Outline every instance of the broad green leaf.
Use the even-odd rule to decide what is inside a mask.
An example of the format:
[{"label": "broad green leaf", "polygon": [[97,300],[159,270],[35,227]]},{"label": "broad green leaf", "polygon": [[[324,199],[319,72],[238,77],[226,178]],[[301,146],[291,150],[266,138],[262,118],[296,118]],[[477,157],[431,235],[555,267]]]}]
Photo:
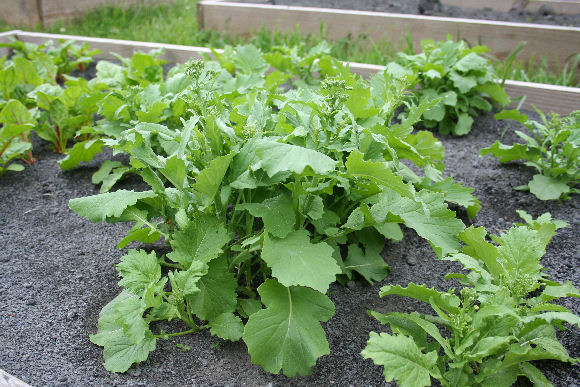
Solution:
[{"label": "broad green leaf", "polygon": [[257,162],[250,167],[254,170],[261,169],[266,171],[270,178],[278,173],[289,171],[298,174],[303,174],[308,167],[316,174],[324,175],[333,171],[335,167],[336,161],[320,152],[311,149],[264,139],[256,142],[255,153],[257,157]]},{"label": "broad green leaf", "polygon": [[0,112],[0,123],[4,124],[0,130],[1,137],[12,137],[33,129],[36,125],[36,121],[32,116],[28,109],[18,100],[9,100]]},{"label": "broad green leaf", "polygon": [[526,124],[529,120],[528,116],[522,113],[518,110],[514,109],[515,110],[503,110],[495,114],[494,117],[497,120],[510,119],[518,122],[522,124]]},{"label": "broad green leaf", "polygon": [[127,246],[130,242],[135,241],[141,242],[143,243],[150,244],[154,243],[159,240],[161,236],[159,232],[153,231],[148,227],[143,228],[139,228],[133,231],[130,231],[128,235],[120,241],[116,246],[121,249]]},{"label": "broad green leaf", "polygon": [[145,306],[139,296],[132,295],[115,303],[113,309],[115,320],[122,328],[125,335],[134,342],[140,342],[144,340],[148,331],[149,331],[148,325],[143,318],[143,314],[145,310]]},{"label": "broad green leaf", "polygon": [[390,335],[387,333],[378,334],[371,331],[367,345],[361,353],[365,359],[372,359],[375,364],[384,366],[384,372],[385,379],[388,383],[395,379],[401,387],[419,387],[431,385],[431,374],[435,377],[440,377],[439,372],[436,365],[438,358],[436,351],[425,354],[420,350],[412,339],[403,335]]},{"label": "broad green leaf", "polygon": [[176,270],[170,273],[169,276],[172,286],[172,290],[175,292],[179,292],[185,296],[190,296],[195,294],[200,291],[198,283],[202,277],[208,273],[208,266],[204,263],[200,261],[193,261],[189,268],[186,270]]},{"label": "broad green leaf", "polygon": [[474,121],[472,117],[465,113],[461,113],[463,114],[459,114],[457,123],[453,131],[453,134],[460,136],[465,135],[471,131],[471,128]]},{"label": "broad green leaf", "polygon": [[460,93],[464,94],[469,92],[471,90],[477,85],[477,81],[471,76],[464,76],[454,71],[449,73],[449,79],[453,82],[454,86],[458,89]]},{"label": "broad green leaf", "polygon": [[103,308],[99,314],[98,327],[98,333],[90,336],[91,342],[104,347],[104,365],[107,370],[111,372],[124,372],[128,370],[132,364],[142,362],[146,360],[149,353],[155,350],[156,346],[156,339],[149,330],[146,331],[143,340],[135,341],[131,340],[124,332],[123,328],[117,321],[115,315],[115,309],[118,304],[128,298],[133,296],[127,292],[123,292]]},{"label": "broad green leaf", "polygon": [[565,284],[556,286],[554,285],[550,285],[545,287],[542,293],[542,298],[547,298],[550,300],[557,298],[567,297],[571,297],[580,298],[580,291],[575,287],[572,284],[568,279]]},{"label": "broad green leaf", "polygon": [[118,284],[133,293],[140,296],[151,286],[157,283],[161,278],[161,267],[157,260],[157,256],[155,252],[148,253],[143,250],[139,250],[131,249],[126,255],[121,258],[121,263],[116,265],[117,270],[121,278]]},{"label": "broad green leaf", "polygon": [[455,65],[455,69],[460,71],[466,73],[470,71],[474,71],[483,72],[487,70],[488,60],[482,57],[477,54],[472,52],[468,54],[459,60]]},{"label": "broad green leaf", "polygon": [[455,217],[455,212],[449,210],[444,200],[444,195],[440,193],[421,191],[417,194],[417,201],[402,197],[392,191],[388,190],[379,195],[379,201],[371,209],[374,218],[379,222],[385,219],[386,215],[390,213],[401,218],[407,227],[413,228],[418,234],[429,242],[438,256],[444,256],[459,250],[460,246],[457,236],[465,227],[461,221]]},{"label": "broad green leaf", "polygon": [[268,63],[263,58],[262,54],[256,46],[252,45],[245,45],[243,46],[237,46],[235,49],[235,54],[233,58],[234,64],[243,72],[247,74],[256,73],[260,75],[264,73],[269,67]]},{"label": "broad green leaf", "polygon": [[125,174],[134,170],[132,167],[123,165],[122,163],[117,161],[105,160],[97,172],[94,173],[91,180],[93,184],[102,184],[100,190],[101,194],[109,191]]},{"label": "broad green leaf", "polygon": [[183,190],[186,179],[186,169],[184,160],[180,159],[176,155],[171,157],[166,160],[164,168],[158,170],[169,180],[172,185],[178,189]]},{"label": "broad green leaf", "polygon": [[473,195],[474,188],[465,187],[460,183],[454,182],[452,178],[446,178],[446,179],[428,186],[426,187],[431,191],[443,193],[446,201],[458,204],[466,208],[469,218],[473,219],[477,214],[481,208],[481,203],[478,198]]},{"label": "broad green leaf", "polygon": [[220,156],[211,161],[208,166],[199,173],[196,177],[196,183],[192,186],[197,192],[201,193],[203,201],[207,207],[212,202],[218,190],[235,154],[231,153],[224,156]]},{"label": "broad green leaf", "polygon": [[260,203],[244,203],[237,206],[235,210],[247,210],[253,216],[262,218],[264,225],[266,231],[276,237],[283,238],[287,236],[294,228],[296,221],[296,217],[294,211],[292,199],[287,194],[283,193],[275,197],[266,199]]},{"label": "broad green leaf", "polygon": [[169,242],[174,250],[166,256],[170,259],[180,264],[186,269],[191,265],[192,261],[196,260],[207,263],[219,256],[222,252],[222,248],[230,239],[224,226],[215,216],[201,214],[190,220],[184,228],[180,229],[173,234],[173,239]]},{"label": "broad green leaf", "polygon": [[327,244],[323,242],[315,244],[310,243],[308,231],[301,229],[291,233],[282,239],[265,236],[261,257],[272,270],[272,274],[282,285],[287,286],[297,285],[310,287],[323,293],[327,291],[330,284],[335,281],[336,275],[342,273],[333,256],[333,249]]},{"label": "broad green leaf", "polygon": [[541,268],[540,260],[545,252],[545,246],[541,244],[535,231],[524,227],[514,227],[501,236],[501,244],[497,249],[499,255],[499,259],[506,273],[511,273],[517,276],[527,275],[538,276]]},{"label": "broad green leaf", "polygon": [[212,321],[223,313],[230,313],[235,311],[237,304],[237,297],[236,290],[238,285],[234,277],[233,273],[229,272],[226,260],[223,257],[212,260],[208,265],[208,273],[197,282],[197,286],[200,291],[186,298],[194,314],[200,319]]},{"label": "broad green leaf", "polygon": [[497,278],[505,271],[502,266],[497,260],[499,253],[496,246],[486,241],[487,230],[483,227],[476,228],[472,225],[459,234],[459,238],[466,244],[461,251],[467,255],[474,257],[485,263],[487,271]]},{"label": "broad green leaf", "polygon": [[412,186],[405,183],[401,177],[392,172],[390,168],[385,163],[381,162],[365,161],[364,156],[361,152],[354,150],[349,156],[345,164],[347,169],[347,173],[352,177],[368,179],[393,190],[402,196],[411,198],[414,197],[414,190]]},{"label": "broad green leaf", "polygon": [[491,147],[480,149],[480,155],[483,156],[490,154],[495,157],[499,157],[500,163],[504,163],[516,160],[524,159],[529,160],[535,160],[541,155],[540,151],[536,148],[531,148],[526,145],[520,144],[515,144],[510,146],[502,144],[497,140]]},{"label": "broad green leaf", "polygon": [[533,383],[534,387],[553,387],[553,385],[546,377],[541,371],[530,363],[524,362],[519,365],[520,373],[525,376]]},{"label": "broad green leaf", "polygon": [[472,348],[470,352],[465,354],[465,358],[474,361],[479,361],[485,357],[495,355],[499,355],[505,352],[505,348],[512,342],[516,339],[511,336],[494,336],[492,337],[485,337],[477,341],[476,345]]},{"label": "broad green leaf", "polygon": [[219,337],[225,340],[233,341],[237,341],[241,338],[243,334],[244,326],[242,320],[237,316],[232,313],[223,313],[215,318],[214,320],[209,323],[210,329],[211,334]]},{"label": "broad green leaf", "polygon": [[66,149],[66,156],[62,159],[57,162],[63,170],[67,170],[71,169],[75,167],[81,162],[87,162],[93,159],[95,155],[101,152],[104,145],[100,139],[92,139],[94,140],[89,140],[75,143],[72,148]]},{"label": "broad green leaf", "polygon": [[247,346],[253,363],[261,365],[267,372],[276,374],[282,369],[285,376],[292,377],[297,374],[309,375],[318,358],[331,352],[320,322],[328,321],[335,313],[334,305],[327,296],[311,289],[302,287],[285,287],[273,279],[268,279],[257,289],[266,308],[251,315],[244,329],[243,339]]},{"label": "broad green leaf", "polygon": [[370,284],[383,280],[387,275],[390,269],[389,265],[384,260],[380,254],[375,251],[366,251],[366,254],[359,246],[352,244],[348,246],[348,253],[347,257],[344,261],[343,272],[346,271],[345,275],[354,271],[358,272]]},{"label": "broad green leaf", "polygon": [[365,83],[360,82],[355,85],[350,93],[350,95],[345,104],[346,106],[352,113],[356,119],[363,118],[368,118],[373,116],[377,114],[378,110],[373,106],[373,102],[371,99],[371,89],[365,85]]},{"label": "broad green leaf", "polygon": [[446,312],[454,314],[459,312],[460,299],[453,294],[440,292],[433,288],[429,288],[425,285],[417,285],[410,282],[406,288],[396,285],[388,285],[381,288],[379,294],[381,298],[388,295],[396,295],[408,297],[419,300],[426,303],[432,303]]},{"label": "broad green leaf", "polygon": [[570,188],[567,184],[563,182],[548,176],[545,176],[540,174],[536,174],[528,184],[531,193],[535,195],[538,199],[543,200],[558,200],[562,195],[570,192]]},{"label": "broad green leaf", "polygon": [[87,218],[93,222],[99,222],[104,221],[108,218],[116,217],[120,217],[127,208],[136,204],[141,199],[152,198],[157,195],[151,191],[138,192],[123,190],[96,195],[69,200],[69,207],[78,214]]},{"label": "broad green leaf", "polygon": [[536,320],[540,320],[544,321],[548,323],[561,322],[566,322],[572,325],[576,325],[580,328],[580,317],[572,313],[568,312],[545,312],[547,313],[536,314],[529,316],[523,317],[523,322],[528,323]]}]

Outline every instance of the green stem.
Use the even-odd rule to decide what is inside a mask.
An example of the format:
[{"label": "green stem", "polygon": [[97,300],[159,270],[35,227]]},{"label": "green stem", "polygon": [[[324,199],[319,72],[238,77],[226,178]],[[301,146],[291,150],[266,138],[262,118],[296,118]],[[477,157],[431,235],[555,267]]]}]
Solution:
[{"label": "green stem", "polygon": [[173,268],[178,269],[182,269],[182,267],[180,265],[167,262],[161,260],[157,262],[161,265],[161,266]]},{"label": "green stem", "polygon": [[152,335],[156,338],[162,338],[164,339],[168,337],[172,337],[195,333],[207,328],[207,326],[203,326],[199,327],[196,327],[185,331],[173,333],[166,334]]},{"label": "green stem", "polygon": [[296,174],[294,174],[294,183],[292,196],[293,202],[293,206],[295,214],[296,219],[295,228],[296,229],[298,230],[301,226],[302,221],[301,220],[301,215],[299,211],[299,206],[300,184],[300,175]]}]

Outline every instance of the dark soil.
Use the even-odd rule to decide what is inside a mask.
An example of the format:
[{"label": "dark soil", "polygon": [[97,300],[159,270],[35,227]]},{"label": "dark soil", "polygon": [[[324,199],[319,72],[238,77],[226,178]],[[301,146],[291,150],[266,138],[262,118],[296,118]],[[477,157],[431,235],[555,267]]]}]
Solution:
[{"label": "dark soil", "polygon": [[[412,281],[444,290],[458,284],[442,278],[447,272],[459,270],[459,265],[437,260],[426,242],[409,229],[403,242],[385,246],[384,257],[393,270],[384,282],[371,287],[361,282],[351,282],[346,287],[332,285],[329,294],[336,306],[336,315],[325,326],[332,354],[320,358],[311,376],[293,379],[266,373],[258,366],[252,365],[243,342],[227,343],[211,336],[209,332],[159,341],[157,350],[150,355],[148,361],[132,368],[125,374],[108,373],[102,366],[102,349],[89,342],[88,335],[95,332],[99,310],[119,293],[118,278],[114,266],[125,252],[114,247],[129,228],[128,224],[93,224],[68,209],[69,199],[98,193],[98,188],[91,183],[91,175],[105,156],[73,171],[62,172],[56,163],[60,157],[36,140],[35,152],[38,162],[20,173],[8,172],[0,181],[0,368],[33,385],[99,386],[140,385],[186,386],[209,385],[341,385],[376,386],[385,385],[381,368],[359,356],[371,330],[380,331],[385,329],[365,313],[369,310],[410,312],[417,309],[428,312],[425,306],[417,302],[393,296],[383,299],[378,298],[378,288],[388,283],[406,285]],[[531,170],[519,164],[501,165],[492,157],[480,158],[477,151],[496,140],[508,124],[496,122],[490,114],[476,120],[472,133],[462,138],[442,137],[447,153],[445,162],[448,173],[472,187],[484,205],[474,223],[496,233],[506,230],[518,219],[515,209],[524,209],[535,217],[549,210],[555,218],[566,220],[571,226],[560,231],[548,247],[543,263],[554,280],[562,282],[568,279],[576,286],[580,286],[580,268],[578,256],[580,249],[580,194],[565,203],[539,201],[529,193],[516,191],[511,188],[526,183],[532,175]],[[580,386],[580,366],[540,361],[539,366],[556,386]],[[560,333],[560,338],[572,356],[580,356],[580,329],[573,327]],[[119,188],[144,189],[143,183],[135,179],[126,181]],[[580,314],[579,300],[566,300],[565,305]],[[503,142],[514,141],[510,130]],[[179,349],[176,344],[188,346],[189,350]]]},{"label": "dark soil", "polygon": [[531,12],[515,7],[508,12],[497,12],[485,7],[485,1],[482,1],[482,7],[478,9],[462,9],[458,7],[442,5],[438,0],[264,0],[258,1],[242,0],[247,3],[258,2],[279,5],[302,6],[369,11],[411,14],[420,14],[430,16],[438,16],[475,19],[544,24],[567,26],[580,26],[580,14],[571,15],[567,14],[557,14],[551,7],[543,7],[537,12]]}]

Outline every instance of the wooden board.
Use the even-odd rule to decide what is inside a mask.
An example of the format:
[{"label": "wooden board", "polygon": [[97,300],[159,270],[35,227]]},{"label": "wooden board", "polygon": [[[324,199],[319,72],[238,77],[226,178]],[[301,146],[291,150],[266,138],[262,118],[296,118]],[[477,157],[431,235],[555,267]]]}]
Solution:
[{"label": "wooden board", "polygon": [[[443,5],[456,6],[463,9],[478,9],[489,8],[495,11],[503,12],[507,12],[513,7],[518,5],[518,3],[522,3],[521,0],[440,0]],[[522,8],[527,11],[537,12],[541,6],[546,6],[552,9],[555,13],[566,14],[575,14],[580,13],[580,1],[576,0],[531,0]]]},{"label": "wooden board", "polygon": [[411,33],[415,47],[420,47],[420,41],[424,39],[444,40],[449,33],[455,37],[459,31],[461,37],[472,44],[483,43],[491,49],[491,54],[500,59],[504,59],[521,41],[526,41],[527,45],[518,58],[526,61],[535,53],[546,57],[548,64],[554,68],[559,68],[569,56],[580,52],[580,28],[571,27],[452,18],[373,12],[256,4],[214,1],[201,1],[198,5],[199,28],[227,31],[232,34],[246,35],[263,27],[273,30],[286,31],[294,31],[297,24],[303,34],[319,33],[321,23],[325,25],[327,39],[334,40],[366,33],[374,42],[388,37],[396,45]]},{"label": "wooden board", "polygon": [[[164,58],[170,62],[177,63],[182,63],[192,59],[198,59],[206,55],[213,57],[210,49],[203,47],[196,47],[146,42],[142,42],[78,36],[50,34],[18,31],[12,31],[12,35],[18,39],[27,42],[40,44],[50,40],[57,42],[61,39],[73,40],[79,43],[89,43],[91,47],[100,49],[102,53],[97,57],[103,59],[115,58],[109,53],[114,52],[124,56],[129,56],[138,51],[146,52],[152,50],[161,48],[165,50]],[[580,88],[574,88],[515,81],[506,81],[506,91],[513,99],[523,95],[527,96],[524,107],[528,109],[533,105],[547,112],[551,111],[562,114],[568,114],[574,110],[580,109]],[[356,63],[349,63],[350,70],[364,77],[368,77],[383,70],[384,66]],[[222,50],[215,50],[221,53]]]},{"label": "wooden board", "polygon": [[39,4],[40,0],[0,0],[0,19],[11,25],[26,26],[35,26],[41,24],[42,20],[41,17]]},{"label": "wooden board", "polygon": [[202,55],[205,54],[213,57],[210,48],[177,45],[160,43],[132,41],[90,37],[30,32],[20,32],[16,34],[17,39],[26,42],[40,44],[50,40],[57,42],[61,39],[69,40],[73,40],[79,43],[89,43],[92,48],[100,49],[101,53],[95,57],[99,59],[116,59],[111,53],[115,53],[125,57],[132,56],[136,51],[147,52],[153,50],[160,49],[164,50],[163,58],[172,63],[184,63],[191,59],[202,59]]},{"label": "wooden board", "polygon": [[5,370],[0,369],[0,386],[5,387],[31,387],[31,386],[19,379],[11,375],[4,371]]}]

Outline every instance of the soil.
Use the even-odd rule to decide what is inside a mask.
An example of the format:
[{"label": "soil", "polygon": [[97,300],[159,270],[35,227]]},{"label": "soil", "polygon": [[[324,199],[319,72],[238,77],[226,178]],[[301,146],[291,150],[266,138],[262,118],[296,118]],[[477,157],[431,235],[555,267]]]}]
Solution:
[{"label": "soil", "polygon": [[478,9],[464,9],[454,6],[443,5],[437,0],[316,0],[243,0],[243,2],[250,3],[256,2],[277,5],[302,6],[369,11],[437,16],[489,20],[569,26],[580,27],[580,14],[558,14],[551,8],[546,6],[535,12],[531,12],[515,7],[508,12],[498,12],[484,7],[485,1],[482,1],[482,7]]},{"label": "soil", "polygon": [[[385,284],[423,283],[444,290],[458,283],[443,278],[446,273],[460,270],[457,264],[437,260],[429,245],[411,230],[406,230],[405,240],[398,244],[387,243],[383,255],[393,271],[382,283],[370,287],[361,281],[351,282],[346,286],[332,285],[329,294],[336,306],[336,316],[324,324],[332,354],[320,358],[311,376],[289,379],[281,375],[271,375],[251,363],[244,344],[224,342],[206,332],[159,341],[158,346],[146,362],[133,367],[125,374],[108,373],[102,366],[102,349],[89,341],[88,334],[95,333],[99,310],[119,293],[118,279],[114,266],[125,252],[114,247],[129,228],[128,224],[94,224],[78,216],[67,207],[69,199],[98,193],[98,188],[91,183],[91,175],[108,154],[72,171],[63,172],[56,163],[59,158],[46,144],[34,139],[37,162],[20,173],[8,172],[0,181],[0,368],[32,385],[105,386],[291,385],[386,386],[381,369],[359,355],[371,331],[385,331],[384,327],[366,314],[367,310],[410,312],[414,310],[430,312],[423,304],[395,296],[379,299],[377,290]],[[512,125],[503,142],[514,141],[513,130],[517,125],[495,121],[490,113],[477,119],[471,133],[463,138],[440,136],[447,152],[445,162],[448,174],[474,188],[484,207],[472,223],[495,233],[503,231],[519,220],[515,210],[524,209],[535,217],[547,211],[571,224],[568,228],[560,230],[548,247],[543,263],[552,279],[561,282],[568,280],[580,287],[580,267],[578,255],[580,248],[580,194],[565,203],[539,201],[532,194],[511,189],[528,181],[534,172],[520,164],[501,165],[492,157],[479,158],[478,150],[493,143],[508,125]],[[545,360],[537,364],[556,386],[580,386],[580,367]],[[580,356],[580,329],[573,327],[558,335],[572,356]],[[145,190],[144,184],[137,179],[124,180],[118,188]],[[565,305],[580,315],[580,300],[565,300]],[[463,211],[459,215],[469,224]],[[186,351],[175,344],[186,346]]]}]

